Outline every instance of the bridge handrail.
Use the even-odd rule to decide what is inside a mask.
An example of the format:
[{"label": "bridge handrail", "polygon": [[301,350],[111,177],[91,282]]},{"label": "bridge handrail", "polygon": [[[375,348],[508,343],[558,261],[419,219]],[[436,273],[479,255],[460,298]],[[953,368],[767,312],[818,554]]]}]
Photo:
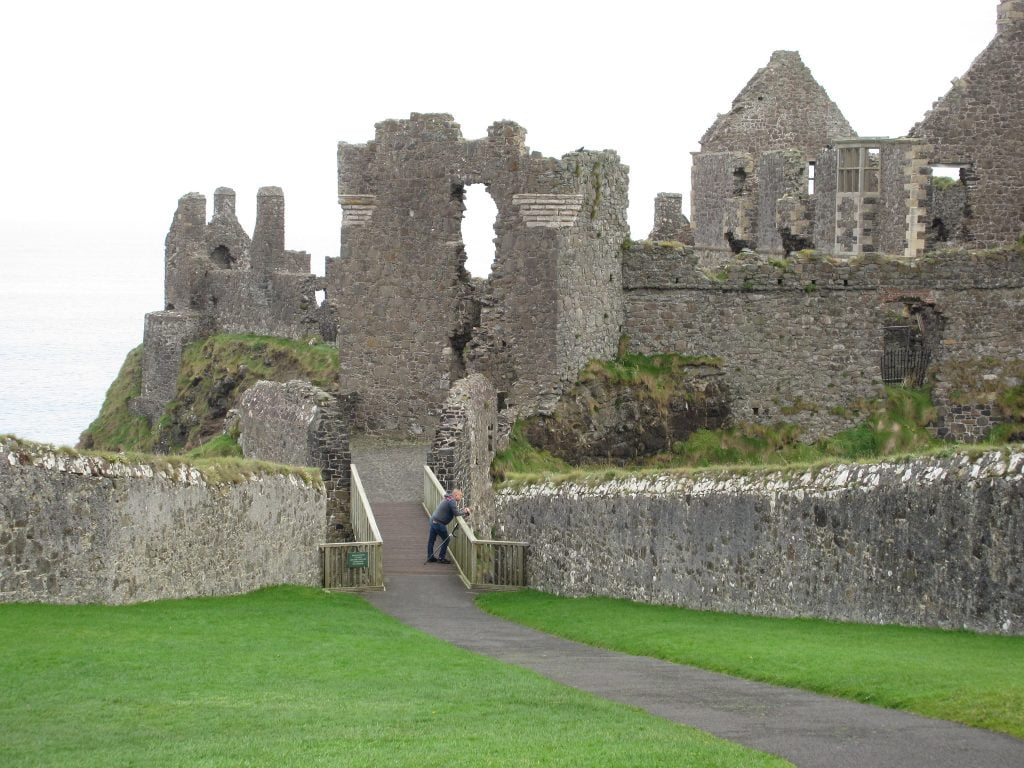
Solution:
[{"label": "bridge handrail", "polygon": [[[351,470],[350,510],[353,534],[357,541],[324,543],[320,545],[323,552],[324,587],[334,591],[383,590],[382,546],[383,542],[371,507],[365,493],[358,470],[353,463]],[[366,566],[362,565],[362,558],[356,558],[357,565],[353,565],[352,553],[366,553]]]},{"label": "bridge handrail", "polygon": [[[526,586],[526,552],[529,545],[525,542],[478,539],[470,526],[463,517],[456,517],[448,526],[449,532],[458,531],[450,540],[449,551],[463,582],[468,588],[493,590],[514,589]],[[428,518],[444,497],[444,490],[429,466],[424,465],[423,507]]]}]

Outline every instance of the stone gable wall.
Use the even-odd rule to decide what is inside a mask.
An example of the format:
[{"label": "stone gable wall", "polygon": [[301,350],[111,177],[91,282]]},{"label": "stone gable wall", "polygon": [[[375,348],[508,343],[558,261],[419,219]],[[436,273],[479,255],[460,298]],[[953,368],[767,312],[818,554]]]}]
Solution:
[{"label": "stone gable wall", "polygon": [[911,131],[909,135],[925,139],[932,147],[931,164],[969,166],[967,194],[971,215],[965,223],[971,247],[992,247],[1014,243],[1024,232],[1024,167],[1019,160],[1024,154],[1024,90],[1019,86],[1024,77],[1024,15],[1018,2],[1001,4],[999,30],[994,40],[975,60],[970,69]]},{"label": "stone gable wall", "polygon": [[866,465],[839,465],[806,472],[755,472],[737,477],[713,474],[652,476],[594,484],[537,485],[498,491],[497,509],[508,537],[531,542],[527,574],[532,587],[568,596],[604,595],[699,609],[779,617],[812,616],[833,620],[925,626],[1024,635],[1024,468],[1024,454],[1019,451]]},{"label": "stone gable wall", "polygon": [[317,546],[323,539],[325,494],[321,485],[312,486],[294,475],[252,475],[237,483],[209,483],[197,470],[186,467],[174,469],[53,452],[50,448],[6,440],[0,442],[0,601],[121,604],[160,599],[236,594],[283,582],[312,586],[322,584]]}]

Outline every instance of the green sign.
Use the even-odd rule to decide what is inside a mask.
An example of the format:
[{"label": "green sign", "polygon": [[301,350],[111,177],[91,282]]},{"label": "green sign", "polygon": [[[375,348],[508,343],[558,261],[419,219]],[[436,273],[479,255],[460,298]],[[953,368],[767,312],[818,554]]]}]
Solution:
[{"label": "green sign", "polygon": [[348,553],[347,560],[347,566],[350,568],[367,568],[369,563],[369,553],[364,551],[354,551]]}]

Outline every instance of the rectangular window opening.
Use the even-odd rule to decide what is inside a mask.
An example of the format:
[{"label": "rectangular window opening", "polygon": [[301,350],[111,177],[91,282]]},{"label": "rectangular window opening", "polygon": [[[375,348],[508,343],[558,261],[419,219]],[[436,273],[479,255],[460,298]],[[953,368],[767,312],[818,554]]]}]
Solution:
[{"label": "rectangular window opening", "polygon": [[931,175],[931,184],[934,189],[942,190],[966,183],[965,179],[968,166],[960,165],[934,165],[930,167]]}]

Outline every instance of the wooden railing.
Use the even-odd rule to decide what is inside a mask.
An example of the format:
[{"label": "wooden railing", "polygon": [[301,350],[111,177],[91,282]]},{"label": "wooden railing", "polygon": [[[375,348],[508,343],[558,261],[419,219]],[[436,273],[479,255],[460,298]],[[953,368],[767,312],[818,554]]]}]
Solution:
[{"label": "wooden railing", "polygon": [[[448,526],[449,532],[455,531],[449,542],[449,553],[456,565],[461,579],[469,589],[497,590],[516,589],[526,586],[526,553],[528,546],[525,542],[519,542],[477,539],[471,527],[463,517],[456,517]],[[444,490],[428,466],[424,465],[423,500],[424,509],[429,518],[444,496]]]},{"label": "wooden railing", "polygon": [[384,590],[382,562],[382,540],[356,466],[351,464],[351,516],[354,541],[322,544],[323,556],[324,588],[333,591]]}]

